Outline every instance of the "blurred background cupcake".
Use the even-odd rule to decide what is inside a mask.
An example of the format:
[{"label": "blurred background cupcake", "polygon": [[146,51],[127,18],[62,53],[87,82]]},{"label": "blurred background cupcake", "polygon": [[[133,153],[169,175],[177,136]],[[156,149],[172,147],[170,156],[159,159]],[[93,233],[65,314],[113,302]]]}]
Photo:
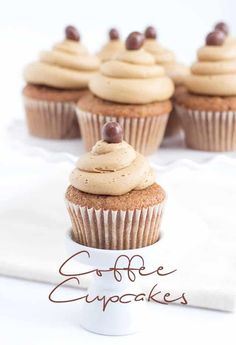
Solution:
[{"label": "blurred background cupcake", "polygon": [[91,247],[106,249],[129,249],[138,248],[150,245],[158,241],[160,233],[160,227],[166,195],[164,190],[155,181],[155,174],[145,157],[138,153],[126,142],[122,140],[122,130],[119,124],[115,122],[108,122],[103,129],[103,140],[98,141],[90,152],[80,158],[70,176],[70,185],[66,192],[66,204],[71,220],[74,240],[81,244]]},{"label": "blurred background cupcake", "polygon": [[236,44],[236,38],[230,34],[230,29],[227,23],[223,22],[218,22],[214,27],[214,31],[222,31],[225,35],[226,36],[225,39],[225,44]]},{"label": "blurred background cupcake", "polygon": [[198,61],[191,66],[191,74],[186,80],[186,84],[187,90],[177,96],[178,112],[180,118],[184,129],[186,142],[187,146],[194,149],[212,151],[229,151],[236,150],[236,45],[227,43],[225,34],[221,31],[217,30],[208,34],[206,38],[206,44],[198,50]]},{"label": "blurred background cupcake", "polygon": [[115,28],[113,28],[109,30],[108,37],[108,42],[103,46],[101,50],[97,55],[101,61],[102,62],[108,61],[114,59],[119,52],[120,50],[124,49],[124,43],[121,41],[119,33],[117,29]]},{"label": "blurred background cupcake", "polygon": [[97,57],[89,55],[88,51],[80,42],[80,36],[76,28],[72,26],[68,26],[65,30],[65,38],[62,42],[55,44],[50,51],[44,51],[40,53],[39,61],[29,64],[24,71],[24,78],[27,84],[23,90],[24,102],[28,127],[30,134],[38,137],[54,139],[66,139],[80,136],[79,127],[75,111],[75,104],[86,91],[90,79],[97,71],[99,67],[99,61]]},{"label": "blurred background cupcake", "polygon": [[[157,33],[155,27],[149,25],[144,32],[145,36],[144,49],[153,55],[157,64],[163,66],[167,74],[173,81],[175,85],[175,93],[173,96],[173,102],[175,105],[175,96],[183,90],[186,76],[189,75],[190,71],[189,67],[177,61],[175,55],[171,50],[167,49],[160,44],[157,39]],[[165,135],[168,136],[174,135],[180,131],[181,127],[174,107],[169,118],[166,130]]]},{"label": "blurred background cupcake", "polygon": [[115,59],[102,63],[99,74],[92,78],[89,84],[91,92],[79,99],[77,112],[82,135],[86,150],[90,150],[95,143],[101,138],[101,129],[105,122],[110,121],[116,121],[120,123],[123,128],[124,134],[124,139],[138,151],[146,155],[155,151],[159,146],[162,140],[166,126],[169,114],[172,108],[170,99],[174,91],[174,86],[172,80],[166,75],[163,67],[156,65],[153,56],[147,52],[142,48],[144,36],[137,32],[133,32],[127,37],[125,49],[120,52]]}]

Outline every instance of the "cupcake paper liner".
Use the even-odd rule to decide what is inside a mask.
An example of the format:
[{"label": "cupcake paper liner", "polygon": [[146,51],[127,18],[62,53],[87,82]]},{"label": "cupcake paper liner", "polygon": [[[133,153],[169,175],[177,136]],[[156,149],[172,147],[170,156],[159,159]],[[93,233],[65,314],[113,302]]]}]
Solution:
[{"label": "cupcake paper liner", "polygon": [[165,132],[165,137],[168,137],[173,136],[180,132],[182,130],[181,123],[177,114],[177,112],[174,105],[173,109],[170,114],[167,124]]},{"label": "cupcake paper liner", "polygon": [[85,148],[88,152],[94,146],[97,141],[101,139],[101,131],[104,124],[109,121],[117,121],[123,127],[124,138],[129,144],[133,146],[135,150],[145,155],[151,154],[153,152],[159,147],[163,138],[169,114],[166,114],[141,118],[131,117],[124,117],[106,116],[90,113],[77,108],[77,114],[80,126],[82,138],[84,142]]},{"label": "cupcake paper liner", "polygon": [[72,228],[74,239],[77,242],[83,245],[103,249],[131,249],[138,248],[150,245],[158,241],[160,232],[160,226],[163,212],[164,202],[147,208],[132,210],[116,210],[107,210],[83,207],[74,204],[66,199],[66,204],[72,223]]},{"label": "cupcake paper liner", "polygon": [[54,139],[68,139],[73,138],[80,137],[80,132],[75,109],[75,103],[71,102],[65,102],[43,101],[24,97],[24,103],[28,128],[31,135],[43,138]]},{"label": "cupcake paper liner", "polygon": [[185,137],[186,145],[190,148],[199,150],[210,151],[216,151],[220,152],[225,151],[232,151],[236,150],[236,112],[232,111],[222,111],[224,112],[216,111],[203,111],[193,110],[187,109],[181,106],[177,106],[178,115],[182,123],[183,128],[185,133]]}]

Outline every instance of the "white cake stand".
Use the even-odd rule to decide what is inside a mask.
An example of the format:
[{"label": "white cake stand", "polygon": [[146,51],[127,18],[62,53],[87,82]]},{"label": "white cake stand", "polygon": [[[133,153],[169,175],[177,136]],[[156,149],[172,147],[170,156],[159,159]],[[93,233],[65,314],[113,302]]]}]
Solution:
[{"label": "white cake stand", "polygon": [[[91,303],[87,303],[83,300],[80,323],[82,327],[92,332],[107,335],[124,335],[134,333],[138,331],[142,328],[142,321],[144,320],[146,311],[146,302],[145,298],[141,301],[134,301],[134,296],[129,303],[111,302],[108,303],[104,311],[102,302],[97,300]],[[77,243],[72,239],[70,230],[67,236],[67,248],[70,255],[83,251],[88,251],[90,255],[90,259],[86,254],[76,256],[75,259],[82,264],[90,265],[92,268],[108,269],[114,266],[116,259],[121,255],[125,255],[130,258],[136,255],[142,255],[146,265],[157,249],[158,242],[150,246],[138,249],[126,250],[107,250],[87,247]],[[122,296],[126,294],[141,294],[142,290],[138,283],[138,272],[136,275],[137,279],[133,283],[128,277],[127,272],[122,272],[122,281],[118,282],[114,276],[114,272],[104,272],[101,278],[93,272],[93,278],[87,291],[90,299],[100,296],[105,296],[107,300],[111,296]],[[142,266],[140,258],[134,258],[132,265],[133,269]],[[119,267],[127,267],[127,258],[120,259]],[[123,301],[129,301],[131,296],[126,295]],[[118,298],[113,297],[113,301]]]}]

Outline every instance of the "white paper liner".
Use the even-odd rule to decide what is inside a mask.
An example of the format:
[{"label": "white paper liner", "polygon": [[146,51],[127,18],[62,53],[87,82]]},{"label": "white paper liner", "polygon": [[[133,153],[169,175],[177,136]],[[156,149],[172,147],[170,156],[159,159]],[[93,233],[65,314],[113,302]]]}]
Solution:
[{"label": "white paper liner", "polygon": [[56,139],[66,139],[80,137],[80,133],[78,121],[76,115],[74,102],[60,102],[36,100],[24,96],[24,103],[28,128],[31,135],[43,138]]},{"label": "white paper liner", "polygon": [[180,118],[185,133],[185,137],[186,145],[191,148],[200,150],[221,152],[226,151],[232,151],[236,150],[236,111],[225,111],[221,112],[191,110],[178,105],[176,106],[179,118]]},{"label": "white paper liner", "polygon": [[159,239],[160,227],[163,211],[165,201],[153,206],[146,208],[126,211],[122,210],[106,210],[84,207],[74,204],[66,199],[66,204],[72,223],[72,228],[75,241],[86,246],[104,249],[131,249],[138,248],[150,245],[154,243]]},{"label": "white paper liner", "polygon": [[101,132],[104,124],[109,121],[117,121],[122,126],[124,135],[124,140],[134,147],[135,150],[145,155],[153,153],[161,144],[164,134],[169,114],[165,114],[154,116],[140,118],[136,117],[106,116],[98,114],[95,114],[81,110],[77,106],[76,110],[80,126],[82,138],[84,142],[85,148],[88,152],[94,146],[97,141],[101,139]]}]

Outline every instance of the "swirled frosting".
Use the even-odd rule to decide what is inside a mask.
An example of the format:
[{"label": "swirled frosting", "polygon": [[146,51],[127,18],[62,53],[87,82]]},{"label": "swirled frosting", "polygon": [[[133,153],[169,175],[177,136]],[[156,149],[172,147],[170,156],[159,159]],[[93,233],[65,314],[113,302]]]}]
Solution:
[{"label": "swirled frosting", "polygon": [[45,85],[51,87],[66,89],[78,89],[87,87],[90,79],[97,71],[99,67],[99,59],[89,54],[86,48],[79,42],[66,39],[63,41],[53,46],[52,50],[40,52],[39,61],[29,64],[24,71],[24,78],[26,82],[38,85]]},{"label": "swirled frosting", "polygon": [[163,101],[168,99],[172,96],[174,89],[173,83],[170,78],[166,76],[163,67],[156,65],[153,57],[142,48],[137,50],[123,50],[117,55],[116,59],[106,62],[101,65],[101,73],[92,78],[89,84],[91,91],[97,96],[105,100],[121,103],[136,104],[143,104],[158,101]]},{"label": "swirled frosting", "polygon": [[156,63],[163,66],[168,76],[173,80],[175,85],[183,85],[187,76],[188,76],[190,72],[189,67],[185,66],[184,64],[180,63],[176,60],[175,54],[172,51],[165,48],[161,45],[158,43],[156,39],[148,38],[145,41],[144,45],[144,49],[154,56]]},{"label": "swirled frosting", "polygon": [[70,181],[71,185],[81,191],[92,194],[103,195],[122,195],[131,191],[144,189],[151,185],[155,182],[155,174],[153,170],[150,166],[147,159],[143,156],[135,151],[127,142],[123,141],[119,143],[108,143],[102,140],[97,142],[90,152],[82,156],[78,161],[75,168],[70,175]]},{"label": "swirled frosting", "polygon": [[191,70],[191,74],[186,80],[186,86],[189,91],[194,93],[212,96],[229,96],[236,95],[236,45],[226,43],[220,46],[204,46],[198,50],[198,61],[192,65]]},{"label": "swirled frosting", "polygon": [[116,40],[111,40],[105,45],[103,47],[97,56],[103,62],[115,59],[119,51],[121,51],[124,47],[124,45],[122,41],[118,39]]}]

